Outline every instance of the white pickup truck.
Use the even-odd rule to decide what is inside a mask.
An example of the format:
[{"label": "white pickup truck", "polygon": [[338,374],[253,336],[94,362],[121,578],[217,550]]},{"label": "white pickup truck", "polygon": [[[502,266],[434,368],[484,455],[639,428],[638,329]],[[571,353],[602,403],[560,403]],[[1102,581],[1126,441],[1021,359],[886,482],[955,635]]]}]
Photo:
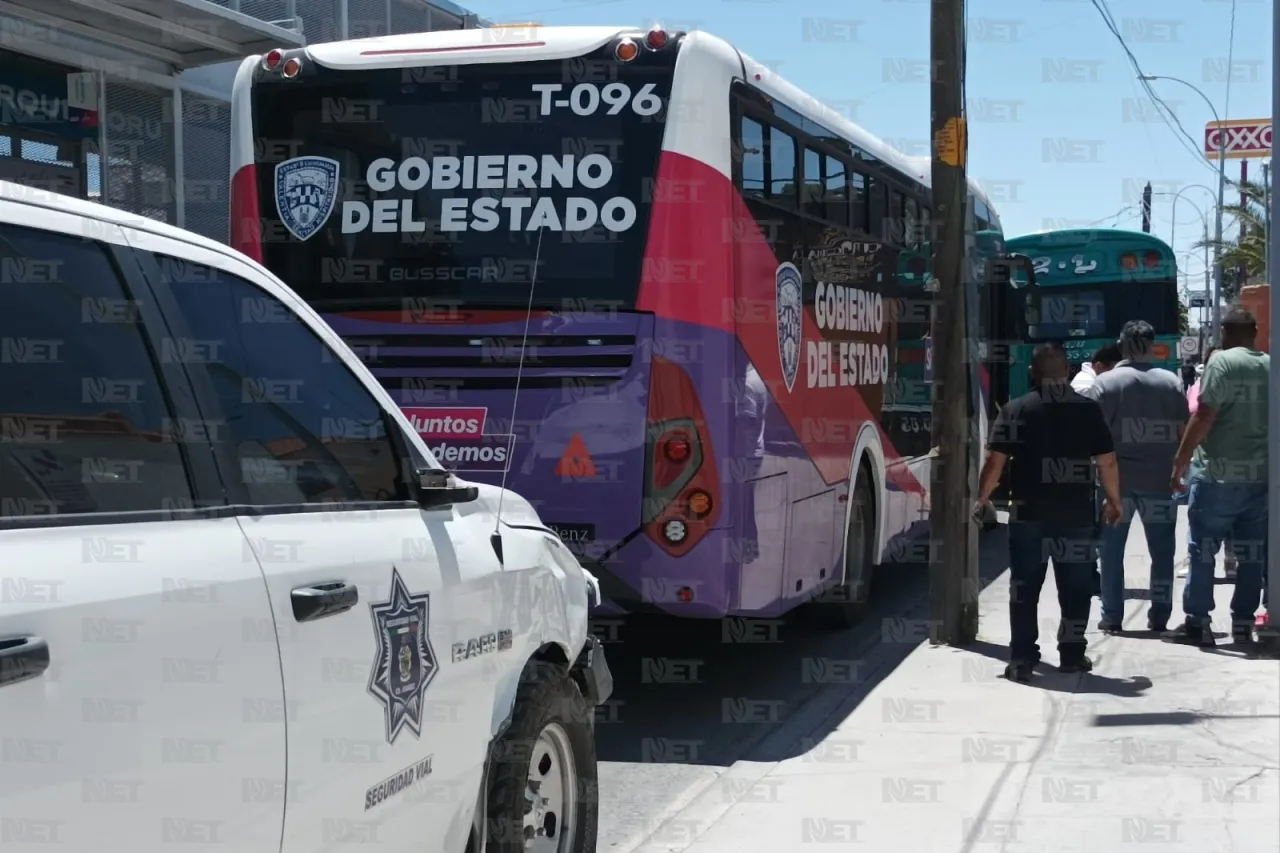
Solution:
[{"label": "white pickup truck", "polygon": [[587,610],[599,587],[525,500],[499,489],[461,482],[442,471],[391,399],[339,338],[283,284],[257,264],[217,243],[106,207],[0,181],[0,723],[0,848],[59,841],[67,849],[111,848],[146,853],[210,844],[239,853],[318,853],[365,842],[386,851],[591,853],[596,844],[594,709],[613,689],[603,653],[588,632]]}]

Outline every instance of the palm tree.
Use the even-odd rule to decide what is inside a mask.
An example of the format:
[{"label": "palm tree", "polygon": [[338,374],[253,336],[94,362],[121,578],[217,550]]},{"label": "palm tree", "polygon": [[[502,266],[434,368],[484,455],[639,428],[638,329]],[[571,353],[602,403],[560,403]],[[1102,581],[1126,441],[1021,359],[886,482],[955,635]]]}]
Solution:
[{"label": "palm tree", "polygon": [[[1230,190],[1244,195],[1244,203],[1227,204],[1222,207],[1224,216],[1231,217],[1239,228],[1234,238],[1224,238],[1221,244],[1222,253],[1221,260],[1224,270],[1233,270],[1242,265],[1249,280],[1259,282],[1266,272],[1267,237],[1266,232],[1266,190],[1264,186],[1250,181],[1244,183],[1232,182]],[[1223,276],[1223,297],[1230,300],[1238,295],[1238,283],[1231,277]],[[1195,248],[1209,247],[1214,248],[1219,245],[1215,240],[1196,242]]]}]

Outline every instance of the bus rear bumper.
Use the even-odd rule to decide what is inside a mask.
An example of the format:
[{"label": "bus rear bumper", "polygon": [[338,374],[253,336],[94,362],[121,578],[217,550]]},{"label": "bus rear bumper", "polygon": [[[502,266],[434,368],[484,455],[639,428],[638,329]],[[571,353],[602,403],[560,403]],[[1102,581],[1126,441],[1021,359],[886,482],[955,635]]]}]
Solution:
[{"label": "bus rear bumper", "polygon": [[685,557],[672,557],[639,530],[611,555],[601,561],[583,560],[583,564],[600,580],[604,601],[590,612],[593,616],[642,615],[661,615],[693,619],[720,619],[730,614],[730,603],[736,595],[736,587],[731,588],[731,582],[738,574],[735,566],[726,559],[731,553],[732,528],[712,529]]}]

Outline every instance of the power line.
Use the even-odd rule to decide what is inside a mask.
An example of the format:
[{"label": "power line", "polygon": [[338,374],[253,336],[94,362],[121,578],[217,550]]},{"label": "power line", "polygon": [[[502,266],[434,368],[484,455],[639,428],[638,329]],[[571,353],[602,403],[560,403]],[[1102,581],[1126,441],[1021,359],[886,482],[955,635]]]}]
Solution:
[{"label": "power line", "polygon": [[1089,0],[1102,18],[1107,28],[1117,40],[1125,53],[1145,92],[1156,106],[1161,117],[1174,133],[1180,144],[1201,164],[1207,168],[1213,168],[1204,158],[1200,145],[1187,131],[1179,118],[1169,105],[1156,93],[1150,82],[1141,78],[1146,76],[1137,59],[1125,40],[1114,20],[1105,0]]},{"label": "power line", "polygon": [[1200,162],[1204,162],[1198,143],[1186,130],[1174,110],[1156,93],[1149,80],[1144,79],[1146,76],[1136,57],[1123,37],[1105,0],[1092,0],[1093,4],[1102,16],[1108,28],[1116,38],[1125,52],[1143,89],[1156,105],[1167,126],[1176,133],[1180,143]]},{"label": "power line", "polygon": [[1106,216],[1082,226],[1087,228],[1096,226],[1106,222],[1110,222],[1114,223],[1109,227],[1116,227],[1119,221],[1126,213],[1132,214],[1138,205],[1131,203],[1121,208],[1113,214]]}]

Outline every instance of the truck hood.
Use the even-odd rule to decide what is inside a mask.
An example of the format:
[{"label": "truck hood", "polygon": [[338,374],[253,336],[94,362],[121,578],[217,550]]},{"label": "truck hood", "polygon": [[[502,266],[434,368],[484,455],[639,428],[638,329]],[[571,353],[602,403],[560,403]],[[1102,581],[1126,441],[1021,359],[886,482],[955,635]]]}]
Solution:
[{"label": "truck hood", "polygon": [[552,548],[552,557],[562,570],[570,574],[579,573],[585,581],[589,606],[599,606],[603,601],[598,579],[584,567],[574,554],[560,540],[554,531],[546,527],[531,503],[525,498],[513,491],[496,486],[457,478],[458,482],[477,487],[481,491],[474,508],[492,518],[498,518],[499,506],[501,502],[501,522],[505,527],[525,528],[525,533],[533,533],[526,529],[533,526],[542,529],[546,535],[555,538],[559,546]]}]

